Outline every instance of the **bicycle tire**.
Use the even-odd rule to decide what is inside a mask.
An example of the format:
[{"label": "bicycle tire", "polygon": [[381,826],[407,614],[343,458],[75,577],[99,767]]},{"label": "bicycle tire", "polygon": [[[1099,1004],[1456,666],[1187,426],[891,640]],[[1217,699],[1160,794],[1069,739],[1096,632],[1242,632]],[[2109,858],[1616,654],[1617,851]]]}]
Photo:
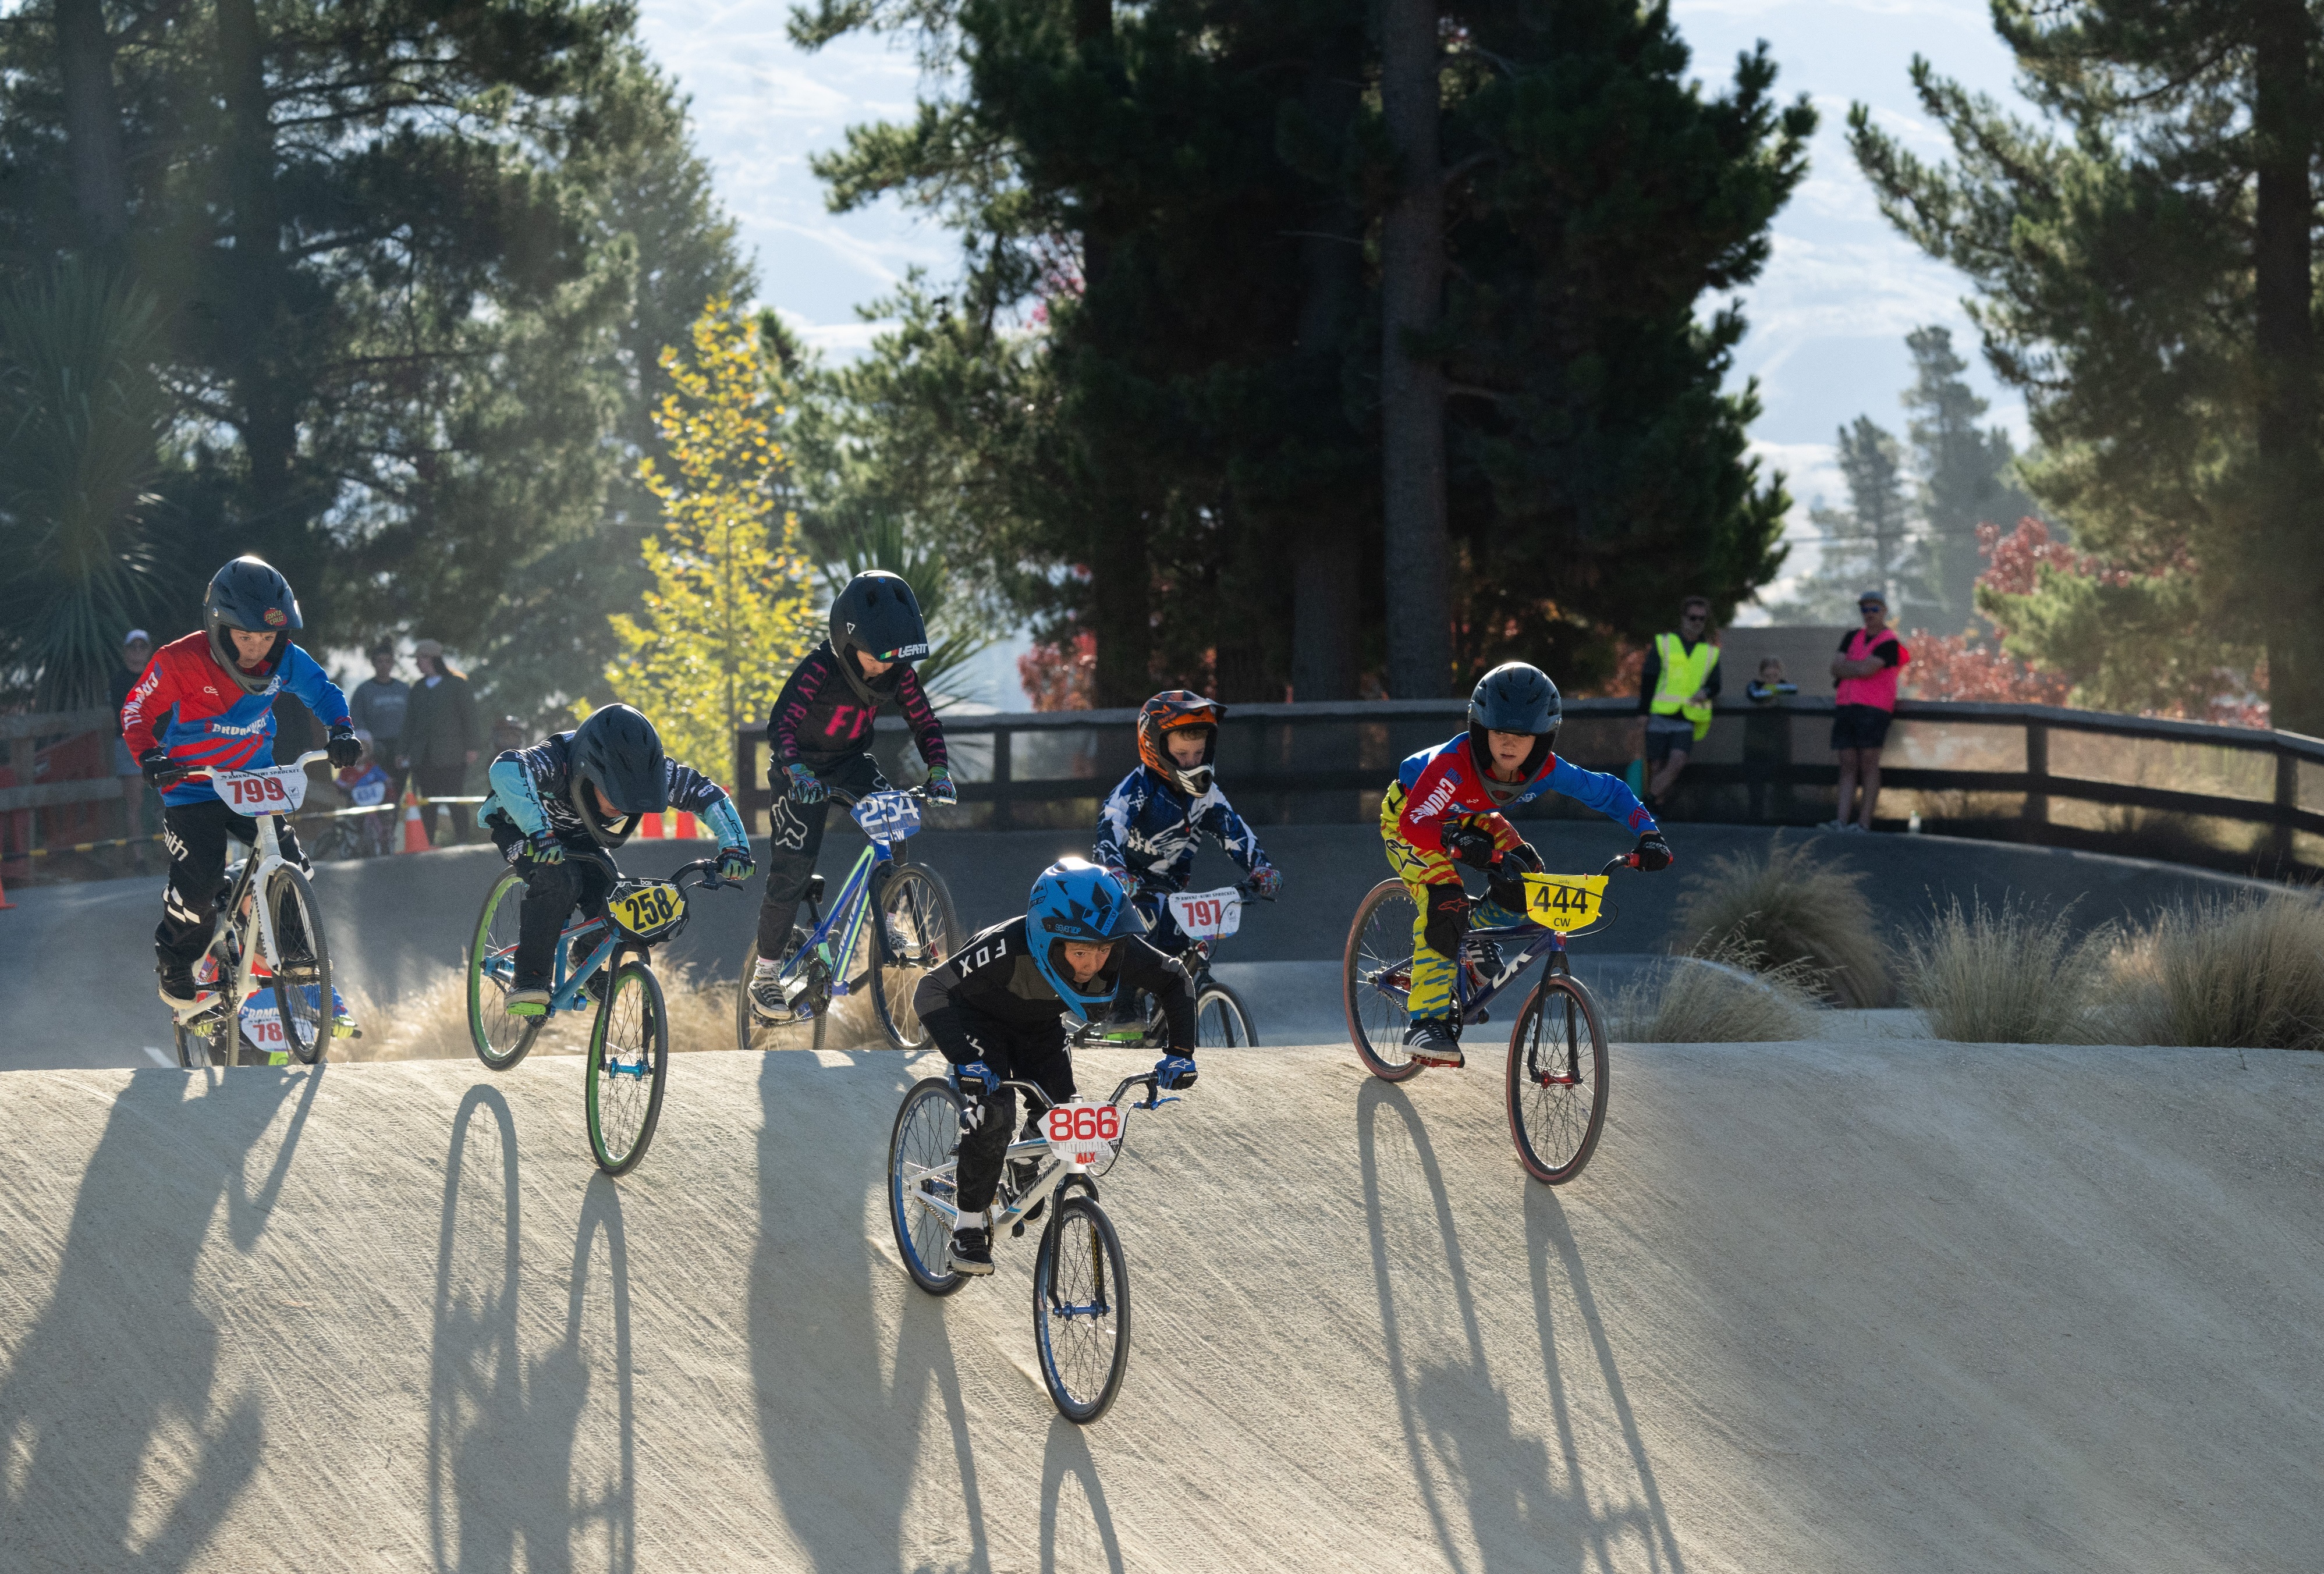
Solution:
[{"label": "bicycle tire", "polygon": [[1093,1197],[1079,1192],[1054,1203],[1054,1216],[1043,1232],[1033,1274],[1033,1308],[1036,1346],[1045,1385],[1060,1413],[1077,1425],[1089,1425],[1104,1413],[1117,1396],[1126,1370],[1130,1334],[1130,1306],[1125,1263],[1115,1228]]},{"label": "bicycle tire", "polygon": [[1404,882],[1392,878],[1375,886],[1360,903],[1343,951],[1343,996],[1350,1037],[1364,1067],[1383,1080],[1397,1083],[1418,1074],[1424,1066],[1407,1054],[1401,1041],[1408,1018],[1403,1000],[1374,984],[1372,980],[1402,969],[1407,990],[1412,953],[1411,934],[1419,910]]},{"label": "bicycle tire", "polygon": [[1196,1045],[1198,1049],[1257,1046],[1258,1041],[1251,1029],[1250,1013],[1241,998],[1231,987],[1213,980],[1205,981],[1198,990],[1196,1001]]},{"label": "bicycle tire", "polygon": [[[871,991],[878,1020],[891,1047],[913,1052],[927,1046],[929,1036],[912,1004],[912,994],[922,977],[950,957],[962,936],[954,901],[940,875],[926,866],[891,863],[874,897],[877,928],[869,938]],[[892,943],[901,936],[907,943],[899,953]]]},{"label": "bicycle tire", "polygon": [[227,1054],[221,1036],[239,1022],[239,1014],[231,1012],[209,1020],[206,1029],[199,1023],[192,1030],[183,1024],[175,1025],[175,1045],[180,1068],[189,1070],[214,1066],[223,1068],[227,1063]]},{"label": "bicycle tire", "polygon": [[616,969],[595,1017],[589,1045],[585,1100],[590,1144],[598,1165],[609,1175],[625,1174],[643,1158],[654,1134],[665,1093],[669,1056],[668,1009],[657,978],[642,958],[623,962]]},{"label": "bicycle tire", "polygon": [[[312,1065],[325,1058],[336,1021],[331,985],[327,943],[311,887],[299,869],[286,864],[270,873],[263,897],[275,926],[278,955],[268,960],[272,971],[272,988],[285,1048],[300,1064]],[[282,916],[286,900],[295,904],[312,961],[298,967],[286,966],[279,954],[284,925]],[[314,990],[312,1003],[306,998],[309,990]]]},{"label": "bicycle tire", "polygon": [[[495,1072],[510,1070],[525,1057],[546,1022],[546,1017],[521,1017],[509,1015],[503,1005],[512,985],[512,972],[497,965],[497,959],[512,953],[519,937],[521,904],[528,886],[524,877],[512,869],[503,871],[486,894],[467,952],[465,990],[472,1047],[482,1063]],[[485,958],[496,959],[488,972]]]},{"label": "bicycle tire", "polygon": [[[742,959],[736,993],[736,1021],[737,1048],[747,1053],[800,1048],[801,1029],[810,1025],[795,1022],[770,1024],[759,1020],[752,1011],[748,992],[761,953],[754,934]],[[812,1018],[806,1046],[818,1051],[824,1047],[830,1007],[827,999]],[[794,926],[790,951],[795,954],[808,934],[803,926]]]},{"label": "bicycle tire", "polygon": [[968,1279],[949,1267],[950,1223],[936,1210],[906,1201],[904,1166],[908,1162],[920,1168],[933,1168],[958,1155],[961,1097],[945,1078],[924,1079],[908,1091],[892,1128],[888,1164],[890,1214],[896,1244],[906,1272],[921,1290],[938,1298],[956,1293]]},{"label": "bicycle tire", "polygon": [[1544,979],[1532,992],[1512,1031],[1507,1072],[1507,1101],[1512,1138],[1520,1164],[1535,1180],[1555,1186],[1574,1179],[1590,1161],[1602,1132],[1609,1095],[1608,1048],[1600,1012],[1587,988],[1568,975],[1555,974]]}]

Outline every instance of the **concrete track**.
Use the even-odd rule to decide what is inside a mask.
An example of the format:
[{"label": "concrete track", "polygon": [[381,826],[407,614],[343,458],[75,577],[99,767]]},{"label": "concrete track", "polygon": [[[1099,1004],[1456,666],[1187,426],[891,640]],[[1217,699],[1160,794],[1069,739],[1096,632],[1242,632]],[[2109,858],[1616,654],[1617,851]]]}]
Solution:
[{"label": "concrete track", "polygon": [[[880,1177],[898,1093],[926,1067],[890,1054],[700,1054],[678,1061],[659,1138],[640,1172],[610,1183],[586,1161],[576,1060],[539,1056],[496,1080],[470,1062],[337,1066],[309,1073],[60,1071],[0,1074],[15,1137],[0,1250],[0,1569],[188,1569],[1369,1570],[2313,1570],[2324,1541],[2324,1056],[2253,1052],[1991,1047],[1876,1043],[1618,1049],[1610,1127],[1589,1172],[1556,1192],[1526,1182],[1510,1157],[1495,1066],[1391,1087],[1360,1074],[1344,1048],[1213,1054],[1190,1098],[1139,1122],[1104,1192],[1131,1261],[1133,1353],[1120,1404],[1085,1431],[1057,1419],[1032,1375],[1028,1240],[1007,1243],[997,1279],[937,1302],[909,1287],[890,1246]],[[1133,1063],[1093,1053],[1082,1072],[1094,1085]]]}]

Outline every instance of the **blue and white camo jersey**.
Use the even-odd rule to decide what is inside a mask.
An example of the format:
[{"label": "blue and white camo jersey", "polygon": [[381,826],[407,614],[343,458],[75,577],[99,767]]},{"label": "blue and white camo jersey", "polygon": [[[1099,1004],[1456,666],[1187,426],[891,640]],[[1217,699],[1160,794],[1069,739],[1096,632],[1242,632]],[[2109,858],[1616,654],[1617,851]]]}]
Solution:
[{"label": "blue and white camo jersey", "polygon": [[1209,833],[1248,875],[1269,864],[1253,832],[1232,808],[1214,779],[1210,790],[1191,801],[1142,763],[1119,784],[1103,804],[1092,860],[1103,867],[1128,869],[1146,884],[1183,891],[1190,879],[1203,834]]},{"label": "blue and white camo jersey", "polygon": [[[554,735],[534,747],[503,751],[487,772],[492,791],[477,813],[480,825],[497,813],[528,836],[550,829],[560,841],[586,844],[591,836],[571,798],[573,785],[568,759],[571,732]],[[724,790],[692,768],[666,758],[665,766],[669,806],[704,817],[723,847],[748,846],[742,821]],[[636,824],[634,816],[622,834],[624,840]]]}]

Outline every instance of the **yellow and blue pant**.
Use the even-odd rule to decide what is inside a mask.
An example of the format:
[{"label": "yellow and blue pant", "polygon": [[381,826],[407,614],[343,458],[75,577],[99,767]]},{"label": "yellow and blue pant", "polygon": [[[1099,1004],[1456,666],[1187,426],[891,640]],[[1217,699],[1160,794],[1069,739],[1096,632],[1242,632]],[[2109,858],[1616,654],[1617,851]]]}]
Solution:
[{"label": "yellow and blue pant", "polygon": [[[1413,1020],[1454,1017],[1453,980],[1457,960],[1434,950],[1428,943],[1427,925],[1431,888],[1461,885],[1459,865],[1445,853],[1416,846],[1399,833],[1398,823],[1405,795],[1400,784],[1392,784],[1382,802],[1381,823],[1384,845],[1391,870],[1404,882],[1416,905],[1407,1013]],[[1485,928],[1511,927],[1527,920],[1488,897],[1471,910],[1471,925]],[[1508,824],[1496,815],[1496,836]]]}]

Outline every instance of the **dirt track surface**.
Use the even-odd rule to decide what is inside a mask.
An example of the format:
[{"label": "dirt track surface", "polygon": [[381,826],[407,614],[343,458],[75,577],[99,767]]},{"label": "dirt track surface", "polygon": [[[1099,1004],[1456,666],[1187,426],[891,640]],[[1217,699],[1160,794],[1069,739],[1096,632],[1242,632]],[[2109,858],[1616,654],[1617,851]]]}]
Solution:
[{"label": "dirt track surface", "polygon": [[[19,1143],[0,1239],[0,1569],[2314,1569],[2324,1540],[2322,1057],[2258,1052],[1990,1048],[1917,1043],[1618,1048],[1610,1128],[1589,1172],[1557,1192],[1527,1183],[1510,1158],[1495,1065],[1393,1088],[1360,1074],[1344,1048],[1213,1054],[1194,1095],[1140,1123],[1104,1192],[1132,1264],[1133,1354],[1120,1402],[1085,1431],[1058,1420],[1031,1374],[1028,1240],[1006,1243],[1001,1274],[943,1302],[912,1290],[893,1256],[880,1185],[890,1119],[914,1068],[890,1054],[680,1058],[659,1137],[639,1173],[611,1183],[586,1157],[577,1061],[537,1057],[496,1080],[471,1063],[340,1066],[318,1073],[68,1071],[0,1075]],[[1132,1063],[1086,1056],[1091,1085]]]}]

